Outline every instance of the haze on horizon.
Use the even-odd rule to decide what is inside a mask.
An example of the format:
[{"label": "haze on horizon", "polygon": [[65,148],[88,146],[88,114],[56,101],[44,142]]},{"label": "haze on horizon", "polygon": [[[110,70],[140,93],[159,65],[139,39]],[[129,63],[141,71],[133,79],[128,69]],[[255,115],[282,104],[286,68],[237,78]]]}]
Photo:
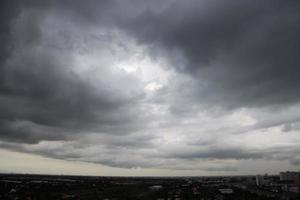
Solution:
[{"label": "haze on horizon", "polygon": [[300,170],[300,1],[292,0],[225,0],[162,0],[50,0],[40,1],[2,0],[0,8],[0,168],[0,172],[45,173],[64,174],[145,176],[152,175],[176,176],[181,175],[226,175],[276,173],[283,170]]}]

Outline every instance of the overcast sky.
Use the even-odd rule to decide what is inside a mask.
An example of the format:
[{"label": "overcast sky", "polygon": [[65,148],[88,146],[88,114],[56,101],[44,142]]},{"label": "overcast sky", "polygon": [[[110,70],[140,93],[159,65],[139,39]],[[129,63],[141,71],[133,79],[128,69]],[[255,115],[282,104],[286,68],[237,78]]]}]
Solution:
[{"label": "overcast sky", "polygon": [[0,10],[0,172],[53,173],[66,174],[115,175],[222,175],[272,173],[288,170],[299,170],[300,166],[300,0],[188,0],[184,1],[174,0],[50,0],[40,1],[2,0]]}]

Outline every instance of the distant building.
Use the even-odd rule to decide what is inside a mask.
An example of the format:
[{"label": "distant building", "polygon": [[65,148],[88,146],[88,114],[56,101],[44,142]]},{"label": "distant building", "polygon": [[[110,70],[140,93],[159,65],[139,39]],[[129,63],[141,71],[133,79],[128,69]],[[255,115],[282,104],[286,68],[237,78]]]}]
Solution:
[{"label": "distant building", "polygon": [[162,189],[164,187],[160,185],[153,185],[155,186],[150,186],[149,189],[153,191],[157,191]]},{"label": "distant building", "polygon": [[227,189],[219,189],[219,192],[222,194],[232,194],[233,192],[233,190],[229,188],[225,188]]},{"label": "distant building", "polygon": [[294,184],[299,187],[300,187],[300,175],[299,175],[297,176],[296,176],[294,180]]},{"label": "distant building", "polygon": [[290,181],[297,182],[299,180],[300,176],[300,172],[292,172],[286,171],[288,172],[280,172],[280,180],[283,181]]},{"label": "distant building", "polygon": [[295,186],[291,186],[290,188],[289,186],[289,192],[298,193],[299,193],[299,187]]},{"label": "distant building", "polygon": [[264,177],[261,175],[256,175],[256,184],[257,186],[261,186],[264,185]]}]

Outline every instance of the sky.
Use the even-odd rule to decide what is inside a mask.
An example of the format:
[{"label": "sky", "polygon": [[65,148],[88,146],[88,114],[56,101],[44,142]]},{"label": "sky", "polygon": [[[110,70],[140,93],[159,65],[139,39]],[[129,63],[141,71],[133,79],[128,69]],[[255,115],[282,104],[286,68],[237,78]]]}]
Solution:
[{"label": "sky", "polygon": [[0,172],[121,176],[193,176],[263,174],[275,174],[281,171],[300,169],[300,13],[300,1],[294,0],[188,0],[184,1],[174,0],[50,0],[40,1],[2,0],[0,10]]}]

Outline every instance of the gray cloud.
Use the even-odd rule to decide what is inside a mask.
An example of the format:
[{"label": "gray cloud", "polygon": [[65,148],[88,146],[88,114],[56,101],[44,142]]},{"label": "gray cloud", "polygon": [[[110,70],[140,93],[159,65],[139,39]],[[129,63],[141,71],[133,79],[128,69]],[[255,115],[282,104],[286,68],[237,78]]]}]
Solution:
[{"label": "gray cloud", "polygon": [[[1,139],[5,141],[12,142],[19,142],[24,143],[35,144],[39,142],[41,140],[52,140],[56,141],[61,140],[67,140],[71,133],[70,131],[66,129],[62,129],[53,127],[49,127],[33,123],[34,122],[24,121],[14,121],[2,120],[1,122],[0,120],[0,125]],[[73,135],[74,133],[76,131],[73,131]]]},{"label": "gray cloud", "polygon": [[[139,116],[139,102],[143,97],[142,85],[137,79],[124,73],[108,69],[109,66],[100,66],[103,65],[111,65],[110,61],[102,63],[100,65],[98,73],[103,73],[97,78],[101,84],[95,85],[91,77],[84,78],[81,74],[76,73],[74,59],[68,52],[75,48],[81,52],[82,46],[78,46],[70,48],[62,49],[57,46],[50,46],[49,43],[66,47],[64,41],[72,39],[63,37],[71,30],[65,29],[61,30],[66,34],[52,38],[46,35],[51,27],[44,27],[43,24],[50,18],[45,10],[31,6],[24,6],[14,16],[10,26],[4,27],[4,35],[11,38],[6,46],[12,47],[9,51],[9,55],[1,60],[3,64],[1,68],[1,95],[0,93],[2,128],[1,137],[5,138],[16,139],[15,141],[32,142],[34,143],[40,140],[65,139],[69,132],[77,133],[82,131],[89,132],[93,131],[102,132],[111,132],[120,134],[136,130],[143,124]],[[62,130],[70,129],[54,136],[47,134],[38,134],[40,129],[34,131],[30,129],[19,130],[14,127],[15,121],[26,121],[30,124],[35,124],[38,126],[46,126]],[[84,46],[86,40],[79,38],[75,38],[81,40]],[[49,41],[49,39],[55,39],[60,41]],[[104,45],[108,45],[109,42],[104,41]],[[139,124],[135,123],[139,120]]]},{"label": "gray cloud", "polygon": [[238,160],[243,159],[257,159],[265,157],[264,152],[257,151],[251,150],[244,148],[236,148],[229,147],[221,149],[217,147],[213,148],[208,148],[204,150],[194,150],[191,152],[186,151],[184,152],[174,152],[169,156],[171,157],[185,159],[234,159]]},{"label": "gray cloud", "polygon": [[224,171],[229,172],[235,171],[239,171],[237,170],[239,169],[233,166],[221,166],[219,167],[208,167],[203,169],[206,171],[214,171],[212,172],[216,171],[218,172],[222,171],[220,172]]},{"label": "gray cloud", "polygon": [[[99,163],[114,167],[132,168],[137,167],[149,168],[198,169],[209,171],[235,171],[239,168],[224,164],[190,167],[198,161],[225,160],[237,161],[267,159],[288,161],[292,164],[299,165],[298,148],[284,146],[288,144],[295,145],[298,141],[290,141],[283,138],[284,148],[243,146],[241,140],[237,147],[219,143],[229,136],[234,137],[280,126],[286,137],[295,137],[295,131],[299,130],[299,101],[300,77],[299,62],[300,25],[299,2],[290,0],[284,1],[227,1],[213,0],[163,1],[94,1],[55,1],[31,2],[24,3],[20,1],[1,2],[0,25],[0,107],[0,147],[55,158]],[[147,95],[144,87],[153,80],[142,80],[139,66],[135,75],[115,66],[115,61],[130,60],[130,55],[135,53],[137,47],[142,47],[147,50],[138,56],[148,56],[156,65],[161,59],[167,62],[161,67],[172,77],[159,89]],[[246,126],[241,123],[228,123],[230,116],[240,109],[246,109],[246,114],[254,119],[255,123]],[[138,44],[133,48],[128,48],[132,40]],[[173,145],[178,145],[178,149],[173,151]],[[176,143],[177,138],[182,141],[180,145]],[[216,120],[207,120],[208,115]]]},{"label": "gray cloud", "polygon": [[204,1],[175,2],[162,12],[158,13],[149,10],[140,14],[135,20],[125,23],[131,33],[135,35],[141,43],[147,44],[159,54],[168,55],[172,65],[181,72],[192,74],[197,82],[194,93],[195,97],[198,101],[207,102],[212,105],[218,104],[227,108],[252,107],[260,106],[283,105],[299,102],[299,69],[299,32],[299,2],[293,1],[276,1],[272,2],[252,1]]},{"label": "gray cloud", "polygon": [[[181,159],[181,162],[184,162],[188,160],[256,160],[260,159],[271,160],[276,160],[287,161],[293,165],[299,165],[299,157],[298,155],[300,150],[298,146],[282,146],[267,148],[249,148],[240,146],[229,146],[219,147],[214,144],[208,146],[204,148],[193,148],[192,150],[188,148],[182,151],[171,151],[164,155],[168,159]],[[218,166],[217,164],[216,169],[223,166],[222,165]],[[232,167],[226,166],[230,169]]]}]

